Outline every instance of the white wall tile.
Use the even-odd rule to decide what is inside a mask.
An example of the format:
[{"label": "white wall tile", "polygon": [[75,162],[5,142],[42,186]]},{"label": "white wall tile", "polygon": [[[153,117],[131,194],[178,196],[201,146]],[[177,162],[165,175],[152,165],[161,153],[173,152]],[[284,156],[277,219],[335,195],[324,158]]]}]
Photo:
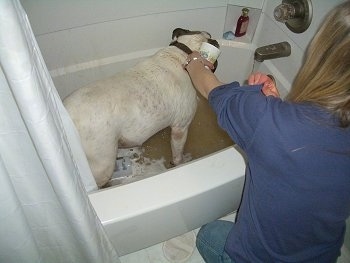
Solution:
[{"label": "white wall tile", "polygon": [[35,34],[39,35],[93,24],[147,15],[155,15],[161,13],[167,13],[184,10],[218,7],[225,7],[227,4],[227,0],[179,0],[175,1],[167,0],[135,0],[131,1],[115,0],[83,0],[62,0],[58,1],[52,0],[20,0],[23,6],[27,12],[34,29]]},{"label": "white wall tile", "polygon": [[263,4],[265,0],[228,0],[228,4],[230,4],[245,7],[249,7],[253,8],[262,9],[263,5]]},{"label": "white wall tile", "polygon": [[171,41],[171,35],[173,30],[177,27],[181,27],[193,30],[204,30],[210,32],[214,38],[221,38],[223,31],[226,7],[213,8],[194,10],[187,10],[169,13],[163,13],[111,21],[103,23],[93,24],[84,26],[37,36],[37,39],[47,65],[50,70],[74,64],[136,51],[168,46]]}]

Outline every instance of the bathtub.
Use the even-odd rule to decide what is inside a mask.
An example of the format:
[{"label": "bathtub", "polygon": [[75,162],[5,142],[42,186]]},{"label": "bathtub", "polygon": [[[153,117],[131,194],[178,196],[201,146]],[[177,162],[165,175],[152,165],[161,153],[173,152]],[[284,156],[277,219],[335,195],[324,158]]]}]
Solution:
[{"label": "bathtub", "polygon": [[[120,256],[145,248],[198,228],[206,223],[226,215],[236,210],[239,205],[244,182],[245,164],[245,158],[241,151],[236,145],[227,148],[145,179],[100,190],[89,194],[89,198],[110,239]],[[286,80],[269,61],[262,63],[254,63],[253,56],[255,47],[251,44],[240,43],[222,40],[221,45],[222,54],[219,59],[219,66],[216,74],[222,81],[227,82],[235,80],[244,83],[247,77],[253,69],[270,73],[276,78],[282,96],[286,94],[289,84]],[[129,58],[136,59],[132,54]],[[143,54],[149,54],[146,50]],[[114,60],[119,63],[120,59]]]}]

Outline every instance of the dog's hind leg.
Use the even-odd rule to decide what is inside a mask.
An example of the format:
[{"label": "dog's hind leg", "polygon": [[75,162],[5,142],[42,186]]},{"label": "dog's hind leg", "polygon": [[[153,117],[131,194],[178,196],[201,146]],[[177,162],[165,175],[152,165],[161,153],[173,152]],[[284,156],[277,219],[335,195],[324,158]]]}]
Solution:
[{"label": "dog's hind leg", "polygon": [[184,147],[187,137],[188,130],[188,126],[186,127],[171,127],[171,145],[173,164],[176,165],[181,164],[183,161],[183,155]]},{"label": "dog's hind leg", "polygon": [[97,184],[100,187],[104,186],[111,178],[115,167],[115,163],[117,154],[117,145],[114,138],[108,138],[108,136],[102,137],[104,136],[99,136],[99,138],[96,136],[94,141],[89,141],[88,145],[86,148],[86,153],[90,168]]}]

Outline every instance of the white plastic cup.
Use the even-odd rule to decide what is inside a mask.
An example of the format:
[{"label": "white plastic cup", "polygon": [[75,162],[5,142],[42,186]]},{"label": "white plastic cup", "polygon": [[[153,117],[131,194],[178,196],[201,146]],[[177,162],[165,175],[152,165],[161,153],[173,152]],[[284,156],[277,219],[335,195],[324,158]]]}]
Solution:
[{"label": "white plastic cup", "polygon": [[219,57],[221,50],[216,47],[215,46],[210,44],[206,42],[203,42],[200,48],[199,52],[202,57],[206,59],[213,64],[214,64],[218,57]]}]

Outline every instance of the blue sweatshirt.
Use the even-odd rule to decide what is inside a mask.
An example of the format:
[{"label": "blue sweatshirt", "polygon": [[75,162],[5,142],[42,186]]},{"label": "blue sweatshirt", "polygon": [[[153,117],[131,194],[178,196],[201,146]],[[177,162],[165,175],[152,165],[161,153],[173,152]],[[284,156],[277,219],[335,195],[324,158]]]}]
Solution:
[{"label": "blue sweatshirt", "polygon": [[283,101],[278,98],[264,96],[261,91],[262,86],[240,86],[238,81],[218,87],[209,93],[209,102],[217,114],[218,123],[245,152],[248,158],[243,196],[235,226],[231,231],[226,242],[225,249],[235,262],[263,263],[292,262],[304,263],[308,262],[323,263],[335,262],[340,253],[345,231],[345,221],[350,213],[350,128],[339,128],[337,119],[320,107],[309,104],[297,104]]}]

